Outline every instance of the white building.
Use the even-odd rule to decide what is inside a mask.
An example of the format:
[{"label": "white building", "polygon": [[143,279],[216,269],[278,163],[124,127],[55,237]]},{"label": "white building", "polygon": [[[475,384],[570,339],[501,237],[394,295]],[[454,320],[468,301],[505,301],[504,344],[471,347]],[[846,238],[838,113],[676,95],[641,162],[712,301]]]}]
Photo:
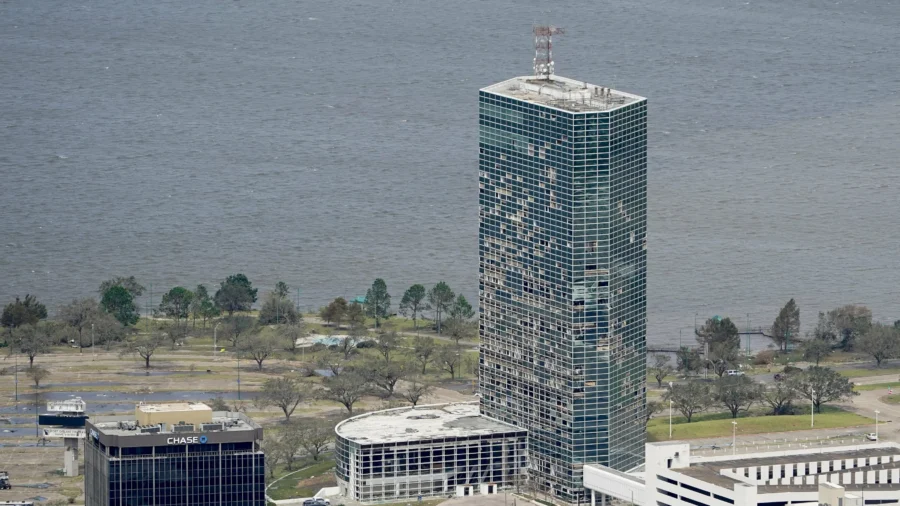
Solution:
[{"label": "white building", "polygon": [[646,465],[626,474],[601,465],[586,465],[584,469],[584,485],[591,493],[591,506],[605,505],[610,496],[641,506],[782,506],[799,505],[860,506],[876,504],[895,504],[900,502],[900,444],[884,443],[827,448],[793,449],[788,452],[772,452],[710,457],[691,457],[689,442],[646,444]]},{"label": "white building", "polygon": [[480,415],[477,403],[457,403],[392,409],[363,414],[340,422],[335,429],[336,476],[341,495],[365,503],[382,502],[433,496],[491,494],[524,481],[526,467],[527,435],[526,430]]}]

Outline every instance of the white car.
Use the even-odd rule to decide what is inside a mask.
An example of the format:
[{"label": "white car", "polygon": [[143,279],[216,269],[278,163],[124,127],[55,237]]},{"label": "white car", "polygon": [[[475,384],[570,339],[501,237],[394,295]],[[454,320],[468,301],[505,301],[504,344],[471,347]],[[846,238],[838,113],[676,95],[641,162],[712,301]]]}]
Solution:
[{"label": "white car", "polygon": [[740,376],[744,375],[744,372],[739,370],[727,370],[725,375],[732,376]]},{"label": "white car", "polygon": [[878,435],[875,433],[867,433],[865,436],[865,438],[869,441],[877,441],[878,439]]}]

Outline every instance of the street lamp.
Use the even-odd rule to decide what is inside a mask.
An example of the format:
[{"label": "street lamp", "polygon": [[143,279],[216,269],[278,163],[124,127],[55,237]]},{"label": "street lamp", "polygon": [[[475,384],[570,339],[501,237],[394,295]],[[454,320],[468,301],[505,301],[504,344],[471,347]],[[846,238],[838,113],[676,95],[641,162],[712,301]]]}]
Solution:
[{"label": "street lamp", "polygon": [[878,416],[881,412],[879,410],[875,410],[875,441],[878,442],[879,427],[878,426]]},{"label": "street lamp", "polygon": [[221,322],[217,322],[214,328],[214,336],[213,355],[213,359],[215,360],[217,348],[217,329]]},{"label": "street lamp", "polygon": [[92,323],[91,326],[91,338],[92,356],[92,360],[96,360],[96,352],[94,346],[94,323]]},{"label": "street lamp", "polygon": [[732,421],[733,429],[733,435],[732,450],[732,454],[735,455],[736,449],[736,429],[737,423],[736,421]]},{"label": "street lamp", "polygon": [[814,427],[814,409],[815,405],[814,401],[815,397],[815,393],[814,389],[811,389],[811,393],[810,397],[811,401],[811,427]]},{"label": "street lamp", "polygon": [[669,382],[670,393],[669,406],[670,404],[669,417],[669,439],[672,439],[672,426],[673,404],[673,400],[671,397],[671,391],[673,386],[673,382]]}]

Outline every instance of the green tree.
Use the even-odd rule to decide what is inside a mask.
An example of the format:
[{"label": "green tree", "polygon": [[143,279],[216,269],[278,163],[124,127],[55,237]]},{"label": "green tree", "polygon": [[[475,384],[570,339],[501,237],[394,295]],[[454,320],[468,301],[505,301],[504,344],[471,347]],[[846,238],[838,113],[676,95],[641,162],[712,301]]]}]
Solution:
[{"label": "green tree", "polygon": [[650,420],[653,416],[655,414],[663,411],[664,405],[662,402],[650,400],[651,401],[647,401],[645,411],[645,429]]},{"label": "green tree", "polygon": [[791,376],[788,381],[800,397],[810,400],[814,407],[815,412],[821,412],[821,406],[826,403],[849,398],[859,394],[853,390],[853,383],[832,369],[818,366],[811,366],[805,371]]},{"label": "green tree", "polygon": [[428,293],[428,302],[434,312],[438,333],[442,333],[442,317],[445,312],[448,312],[455,299],[455,294],[445,282],[439,281]]},{"label": "green tree", "polygon": [[103,295],[100,305],[108,313],[114,316],[123,326],[135,325],[139,319],[138,310],[131,293],[125,288],[119,285],[113,285]]},{"label": "green tree", "polygon": [[34,296],[30,295],[26,295],[23,301],[16,297],[14,302],[6,305],[0,317],[0,325],[8,329],[8,333],[11,337],[12,329],[27,324],[35,324],[40,320],[47,319],[47,311],[45,305],[38,302]]},{"label": "green tree", "polygon": [[781,415],[792,414],[793,410],[792,405],[793,400],[797,398],[797,392],[788,381],[781,381],[770,385],[762,391],[762,400],[772,408],[772,415]]},{"label": "green tree", "polygon": [[840,347],[845,350],[852,350],[855,339],[865,333],[871,325],[872,321],[872,314],[870,310],[864,306],[851,304],[840,307],[828,312],[828,318],[836,332],[840,342]]},{"label": "green tree", "polygon": [[175,327],[180,335],[184,335],[186,332],[187,318],[189,317],[191,304],[194,297],[194,293],[183,287],[178,286],[173,288],[162,296],[161,302],[159,306],[159,311],[166,316],[172,319]]},{"label": "green tree", "polygon": [[343,318],[351,330],[355,329],[357,330],[362,329],[364,330],[366,326],[366,315],[363,306],[358,303],[352,303],[347,306],[343,316]]},{"label": "green tree", "polygon": [[727,409],[731,413],[732,418],[736,418],[741,410],[747,410],[762,397],[762,385],[755,382],[748,376],[741,375],[739,376],[727,376],[721,377],[713,384],[712,393],[712,400]]},{"label": "green tree", "polygon": [[714,317],[707,320],[703,326],[696,331],[698,344],[708,350],[707,361],[707,366],[712,368],[715,373],[720,377],[728,370],[734,367],[737,363],[739,354],[740,338],[737,327],[729,318]]},{"label": "green tree", "polygon": [[215,306],[210,297],[206,286],[202,284],[198,284],[193,293],[193,297],[190,306],[190,312],[192,319],[192,328],[196,328],[196,321],[199,317],[202,321],[202,330],[205,331],[206,323],[209,318],[205,313],[204,308],[205,310],[204,304],[208,304],[211,308]]},{"label": "green tree", "polygon": [[461,293],[455,299],[449,309],[448,316],[456,319],[467,320],[473,317],[476,312]]},{"label": "green tree", "polygon": [[97,301],[91,298],[84,298],[80,299],[75,299],[70,303],[60,308],[59,318],[78,332],[79,343],[79,347],[83,349],[83,331],[90,328],[91,324],[96,321],[103,312]]},{"label": "green tree", "polygon": [[410,317],[414,322],[414,329],[418,332],[418,318],[421,317],[422,312],[428,309],[428,305],[425,300],[426,296],[426,290],[424,286],[420,284],[414,284],[403,294],[399,308],[400,312],[405,316]]},{"label": "green tree", "polygon": [[215,294],[214,299],[219,308],[231,315],[238,311],[249,311],[257,299],[257,289],[252,288],[252,284],[244,274],[239,273],[227,277],[220,285],[220,287]]},{"label": "green tree", "polygon": [[665,378],[674,372],[674,368],[670,364],[671,358],[665,354],[655,354],[653,357],[653,364],[650,368],[651,373],[658,383],[658,388],[662,388],[662,383]]},{"label": "green tree", "polygon": [[803,360],[814,363],[817,367],[822,360],[830,355],[833,351],[832,345],[827,341],[819,339],[808,339],[802,343],[801,347]]},{"label": "green tree", "polygon": [[699,349],[693,349],[683,346],[676,352],[677,369],[683,376],[691,376],[699,373],[703,365],[703,360],[701,355]]},{"label": "green tree", "polygon": [[342,321],[348,308],[348,302],[342,297],[337,297],[325,307],[320,310],[320,318],[328,324],[334,325],[334,328],[339,328]]},{"label": "green tree", "polygon": [[123,276],[117,276],[101,283],[98,292],[102,297],[109,289],[115,286],[120,286],[126,289],[131,295],[134,300],[135,300],[143,294],[145,287],[138,282],[134,276],[125,277]]},{"label": "green tree", "polygon": [[772,327],[772,339],[781,351],[787,352],[791,338],[797,339],[799,337],[800,325],[800,311],[793,298],[791,298],[780,311],[775,320]]},{"label": "green tree", "polygon": [[390,302],[391,297],[387,290],[386,283],[382,278],[377,278],[367,292],[364,305],[367,315],[375,319],[375,324],[376,328],[380,328],[380,321],[389,317]]},{"label": "green tree", "polygon": [[275,286],[274,293],[277,297],[282,298],[287,298],[290,292],[290,288],[286,283],[282,281],[278,281]]},{"label": "green tree", "polygon": [[686,419],[689,424],[694,415],[708,408],[711,403],[711,394],[709,385],[700,381],[691,380],[685,383],[673,383],[667,390],[663,397],[664,401],[671,401],[673,407],[681,413]]},{"label": "green tree", "polygon": [[259,322],[261,325],[278,324],[294,324],[298,322],[300,318],[293,303],[287,298],[278,296],[277,293],[270,293],[259,312]]},{"label": "green tree", "polygon": [[876,361],[876,366],[881,367],[882,362],[900,356],[900,334],[895,327],[877,323],[871,325],[865,333],[856,340],[856,349],[873,357]]}]

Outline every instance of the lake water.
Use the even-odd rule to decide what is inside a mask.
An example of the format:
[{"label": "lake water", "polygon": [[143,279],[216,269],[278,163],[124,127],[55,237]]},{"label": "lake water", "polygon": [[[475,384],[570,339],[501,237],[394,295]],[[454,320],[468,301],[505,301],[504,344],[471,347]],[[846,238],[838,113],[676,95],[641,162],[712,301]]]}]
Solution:
[{"label": "lake water", "polygon": [[347,1],[3,0],[0,13],[0,302],[31,292],[50,302],[51,313],[73,297],[92,295],[105,277],[133,274],[158,293],[178,284],[216,283],[230,273],[241,272],[266,291],[279,279],[301,289],[302,306],[319,306],[332,297],[361,295],[376,276],[386,278],[396,305],[407,285],[445,280],[472,300],[477,296],[477,90],[483,86],[531,71],[533,23],[550,21],[568,32],[554,41],[557,73],[649,97],[649,323],[651,343],[673,343],[693,329],[694,316],[731,315],[743,325],[769,325],[786,299],[796,297],[807,325],[818,311],[854,301],[870,306],[879,320],[900,319],[900,171],[900,3],[896,0],[810,2],[693,0],[626,0],[610,3],[583,0],[554,4],[532,0],[353,0]]}]

